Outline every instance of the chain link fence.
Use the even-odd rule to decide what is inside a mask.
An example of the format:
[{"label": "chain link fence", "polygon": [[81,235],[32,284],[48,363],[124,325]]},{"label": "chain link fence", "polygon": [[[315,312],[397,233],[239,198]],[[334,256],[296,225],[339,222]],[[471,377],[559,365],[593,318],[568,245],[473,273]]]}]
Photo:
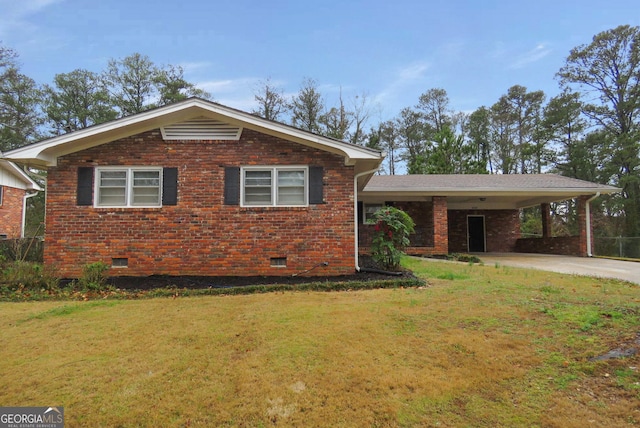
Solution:
[{"label": "chain link fence", "polygon": [[594,255],[601,256],[632,258],[636,258],[640,259],[640,237],[618,237],[594,237]]}]

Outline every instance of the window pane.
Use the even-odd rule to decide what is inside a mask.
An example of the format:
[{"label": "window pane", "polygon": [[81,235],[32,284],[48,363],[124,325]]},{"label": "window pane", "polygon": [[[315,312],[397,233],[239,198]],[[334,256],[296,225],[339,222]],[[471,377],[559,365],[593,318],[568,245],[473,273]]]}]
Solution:
[{"label": "window pane", "polygon": [[278,188],[278,205],[304,205],[305,203],[304,187],[301,188],[297,187],[287,187],[283,188]]},{"label": "window pane", "polygon": [[305,198],[305,170],[282,170],[278,172],[278,196],[277,205],[304,205],[306,201]]},{"label": "window pane", "polygon": [[304,171],[278,171],[278,186],[304,186],[304,180],[305,176]]},{"label": "window pane", "polygon": [[100,171],[100,187],[126,187],[126,171]]},{"label": "window pane", "polygon": [[100,188],[99,190],[98,205],[115,206],[126,205],[126,190],[124,187],[120,188],[113,187],[115,188]]},{"label": "window pane", "polygon": [[134,187],[143,186],[148,186],[159,187],[160,183],[159,175],[159,171],[134,171],[133,174],[134,179],[133,184]]},{"label": "window pane", "polygon": [[244,192],[244,205],[272,205],[272,180],[272,170],[249,170],[245,171]]},{"label": "window pane", "polygon": [[271,171],[245,171],[245,186],[271,186]]},{"label": "window pane", "polygon": [[100,178],[98,192],[98,205],[113,206],[126,205],[126,176],[127,172],[123,170],[116,171],[100,171]]},{"label": "window pane", "polygon": [[381,209],[384,206],[381,204],[366,204],[364,208],[364,213],[365,217],[364,221],[367,222],[372,221],[372,217],[374,213]]},{"label": "window pane", "polygon": [[131,204],[136,206],[147,205],[160,205],[160,171],[133,171],[133,183]]}]

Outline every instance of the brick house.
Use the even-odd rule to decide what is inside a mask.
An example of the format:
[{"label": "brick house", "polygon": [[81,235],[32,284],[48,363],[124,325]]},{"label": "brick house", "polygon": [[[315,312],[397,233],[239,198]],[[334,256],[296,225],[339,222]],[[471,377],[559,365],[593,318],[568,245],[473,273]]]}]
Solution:
[{"label": "brick house", "polygon": [[[336,275],[353,273],[358,267],[359,247],[367,247],[367,226],[359,223],[379,204],[390,201],[407,209],[420,225],[415,252],[423,254],[446,253],[457,245],[456,233],[465,233],[447,220],[456,218],[456,209],[473,210],[486,218],[485,227],[492,227],[493,219],[482,211],[493,207],[458,205],[461,182],[442,189],[424,181],[424,176],[374,176],[384,157],[384,153],[317,135],[208,101],[195,98],[39,142],[4,154],[5,158],[48,170],[46,212],[45,263],[57,265],[63,276],[78,277],[84,264],[101,261],[111,265],[110,275],[266,275],[281,276],[306,272],[310,275]],[[525,191],[526,199],[542,203],[553,199],[532,188]],[[515,232],[515,216],[507,212],[495,214],[511,220]],[[589,187],[589,194],[608,190]],[[576,197],[584,193],[582,188],[571,191]],[[496,251],[487,243],[485,250]],[[515,213],[515,204],[508,207]]]},{"label": "brick house", "polygon": [[101,261],[111,265],[110,275],[290,275],[311,269],[320,276],[353,273],[355,263],[355,195],[377,169],[383,157],[380,152],[302,131],[214,103],[195,98],[43,141],[9,152],[4,156],[47,169],[47,189],[44,261],[57,266],[63,276],[78,277],[84,264]]},{"label": "brick house", "polygon": [[28,198],[37,194],[37,192],[42,190],[40,186],[15,164],[5,160],[0,160],[0,239],[12,239],[24,237],[24,229],[26,202]]}]

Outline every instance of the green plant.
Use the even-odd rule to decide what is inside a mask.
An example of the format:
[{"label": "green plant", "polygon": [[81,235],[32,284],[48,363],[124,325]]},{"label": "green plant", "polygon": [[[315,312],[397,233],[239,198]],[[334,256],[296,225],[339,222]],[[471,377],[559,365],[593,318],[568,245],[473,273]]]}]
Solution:
[{"label": "green plant", "polygon": [[393,270],[397,270],[400,265],[400,260],[404,249],[410,244],[409,235],[414,232],[415,223],[407,213],[399,209],[387,206],[374,213],[372,221],[375,225],[371,249],[373,259],[380,264],[386,269]]},{"label": "green plant", "polygon": [[44,266],[38,263],[22,261],[15,261],[4,264],[0,281],[10,289],[45,290],[50,291],[57,287],[59,283],[59,279],[56,275],[55,268]]},{"label": "green plant", "polygon": [[84,264],[82,272],[82,276],[79,280],[79,285],[83,288],[89,290],[100,290],[105,287],[107,280],[105,273],[109,268],[109,265],[103,262],[93,262],[95,263]]}]

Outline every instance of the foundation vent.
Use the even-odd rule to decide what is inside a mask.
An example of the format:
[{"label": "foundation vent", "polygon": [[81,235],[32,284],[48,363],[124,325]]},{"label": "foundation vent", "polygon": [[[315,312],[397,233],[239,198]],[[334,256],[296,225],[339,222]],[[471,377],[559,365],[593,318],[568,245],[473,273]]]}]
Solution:
[{"label": "foundation vent", "polygon": [[287,265],[287,258],[285,257],[275,257],[270,259],[270,266],[273,267],[286,267]]},{"label": "foundation vent", "polygon": [[161,128],[162,135],[164,140],[239,140],[242,130],[240,127],[216,120],[202,117],[166,126]]}]

